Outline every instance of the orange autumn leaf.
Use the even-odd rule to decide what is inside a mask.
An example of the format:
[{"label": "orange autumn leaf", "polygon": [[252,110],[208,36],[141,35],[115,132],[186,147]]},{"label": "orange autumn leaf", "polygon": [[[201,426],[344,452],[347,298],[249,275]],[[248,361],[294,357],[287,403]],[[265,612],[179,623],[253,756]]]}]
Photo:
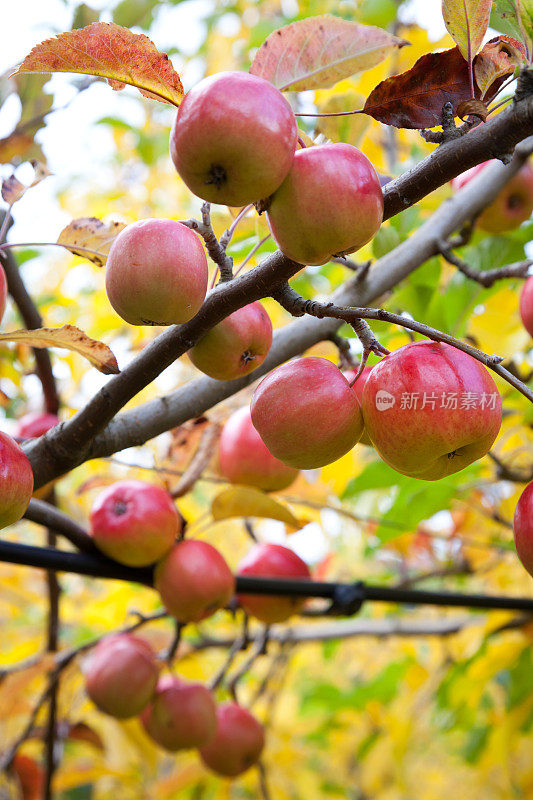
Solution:
[{"label": "orange autumn leaf", "polygon": [[69,72],[93,75],[105,78],[114,90],[122,89],[126,84],[134,86],[146,97],[179,106],[184,94],[182,83],[166,54],[159,52],[153,43],[146,35],[133,33],[128,29],[112,23],[97,22],[84,28],[69,31],[36,45],[22,63],[15,74],[35,72]]}]

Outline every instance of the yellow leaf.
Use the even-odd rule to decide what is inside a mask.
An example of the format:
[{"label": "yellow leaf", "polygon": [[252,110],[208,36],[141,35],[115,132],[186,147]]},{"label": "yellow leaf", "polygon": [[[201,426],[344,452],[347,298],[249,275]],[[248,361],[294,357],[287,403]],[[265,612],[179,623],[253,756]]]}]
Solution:
[{"label": "yellow leaf", "polygon": [[103,374],[117,374],[119,370],[115,357],[108,346],[87,336],[84,332],[72,325],[65,325],[58,328],[40,328],[32,330],[19,330],[0,334],[0,341],[20,342],[36,348],[57,347],[68,349],[78,353],[84,357]]},{"label": "yellow leaf", "polygon": [[57,242],[75,254],[87,259],[99,266],[104,266],[111,246],[117,235],[126,227],[126,223],[114,222],[105,223],[94,217],[75,219],[60,232]]},{"label": "yellow leaf", "polygon": [[271,497],[257,489],[244,486],[233,486],[219,493],[212,501],[211,512],[214,519],[218,521],[234,517],[258,517],[279,520],[296,529],[302,528],[302,524],[287,507]]},{"label": "yellow leaf", "polygon": [[174,105],[179,106],[184,94],[181,81],[166,54],[159,53],[152,41],[145,34],[134,34],[128,29],[112,23],[97,22],[84,28],[69,31],[47,40],[34,47],[22,63],[15,74],[37,72],[70,72],[105,77],[113,89],[121,89],[127,84],[134,86],[145,96]]}]

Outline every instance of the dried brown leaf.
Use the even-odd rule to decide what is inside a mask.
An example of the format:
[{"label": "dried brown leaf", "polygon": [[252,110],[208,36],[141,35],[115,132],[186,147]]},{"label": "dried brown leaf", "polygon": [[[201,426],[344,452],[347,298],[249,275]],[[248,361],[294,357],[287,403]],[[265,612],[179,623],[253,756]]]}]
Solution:
[{"label": "dried brown leaf", "polygon": [[[104,266],[111,246],[116,237],[125,227],[125,223],[113,221],[106,223],[94,217],[75,219],[62,230],[56,242],[67,248],[73,253],[87,259],[100,267]],[[85,250],[93,251],[88,254]]]},{"label": "dried brown leaf", "polygon": [[[363,112],[382,122],[399,128],[418,129],[434,127],[441,124],[443,104],[451,102],[456,116],[459,104],[471,98],[469,83],[468,66],[457,47],[441,52],[427,54],[418,59],[410,70],[387,79],[378,84],[366,100]],[[479,98],[478,88],[475,96]]]},{"label": "dried brown leaf", "polygon": [[35,348],[57,347],[71,350],[83,356],[103,374],[117,374],[119,370],[115,357],[108,346],[89,337],[77,327],[70,325],[65,325],[58,328],[40,328],[32,330],[18,330],[7,333],[0,334],[0,341],[7,341],[21,343]]}]

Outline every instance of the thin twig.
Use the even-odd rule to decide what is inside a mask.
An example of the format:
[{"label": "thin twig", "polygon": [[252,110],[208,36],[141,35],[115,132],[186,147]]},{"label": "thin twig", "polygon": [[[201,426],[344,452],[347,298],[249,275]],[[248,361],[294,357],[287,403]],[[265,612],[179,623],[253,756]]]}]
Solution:
[{"label": "thin twig", "polygon": [[440,254],[444,257],[446,261],[454,266],[463,274],[470,279],[480,284],[486,288],[492,287],[495,282],[499,280],[511,278],[525,278],[533,262],[533,260],[529,259],[502,267],[480,271],[471,267],[451,250],[450,243],[442,240],[439,243]]},{"label": "thin twig", "polygon": [[466,353],[500,376],[527,398],[533,403],[533,391],[513,375],[501,365],[503,358],[489,355],[470,345],[454,337],[415,320],[377,308],[340,307],[331,302],[326,304],[313,300],[306,300],[300,296],[290,287],[286,285],[278,288],[272,295],[281,305],[296,316],[300,316],[305,313],[318,318],[330,318],[339,319],[352,325],[362,319],[369,319],[389,322],[414,331],[434,341],[446,343]]}]

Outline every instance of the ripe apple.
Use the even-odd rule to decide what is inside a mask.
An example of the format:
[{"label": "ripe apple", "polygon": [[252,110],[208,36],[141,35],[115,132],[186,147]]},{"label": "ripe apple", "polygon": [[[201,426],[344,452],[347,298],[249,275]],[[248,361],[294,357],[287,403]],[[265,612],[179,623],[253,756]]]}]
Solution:
[{"label": "ripe apple", "polygon": [[[362,397],[365,384],[372,367],[370,366],[365,366],[356,382],[352,386],[352,388],[355,393],[360,405],[362,404]],[[360,438],[359,444],[364,444],[372,447],[372,443],[365,428],[363,428],[363,432]],[[357,373],[355,370],[345,370],[343,373],[347,380],[351,384]]]},{"label": "ripe apple", "polygon": [[[237,575],[260,577],[311,580],[311,574],[307,565],[298,555],[288,548],[277,544],[263,543],[254,546],[239,564],[236,571]],[[305,603],[305,598],[286,596],[258,595],[238,595],[239,603],[246,613],[268,624],[283,622],[293,614],[298,612]]]},{"label": "ripe apple", "polygon": [[209,543],[196,540],[184,540],[177,543],[169,553],[156,566],[154,576],[154,586],[161,596],[162,601],[167,611],[181,622],[197,622],[211,615],[217,610],[227,605],[234,593],[235,582],[234,577],[222,555]]},{"label": "ripe apple", "polygon": [[350,450],[360,438],[363,428],[363,420],[358,401],[341,371],[330,361],[317,357],[304,357],[286,363],[269,373],[256,388],[251,403],[251,420],[269,451],[287,465],[302,469],[321,467],[336,460]]},{"label": "ripe apple", "polygon": [[17,422],[16,435],[19,440],[25,440],[42,436],[49,430],[54,427],[59,423],[59,418],[54,414],[31,412],[21,417]]},{"label": "ripe apple", "polygon": [[422,341],[405,345],[384,358],[380,363],[373,367],[364,387],[362,406],[365,426],[377,452],[388,464],[402,474],[427,480],[437,480],[460,470],[487,453],[499,433],[502,417],[502,402],[496,386],[487,369],[472,357],[449,345],[430,341]]},{"label": "ripe apple", "polygon": [[131,634],[115,634],[102,639],[91,652],[84,667],[87,691],[92,701],[104,712],[121,720],[140,714],[151,699],[156,688],[159,670],[155,654],[147,641]]},{"label": "ripe apple", "polygon": [[383,219],[383,196],[379,178],[370,161],[354,145],[337,143],[299,149],[296,153],[291,171],[272,197],[267,210],[267,218],[272,235],[283,253],[292,260],[305,265],[322,265],[335,256],[350,253],[360,248],[377,233]]},{"label": "ripe apple", "polygon": [[520,315],[525,328],[532,337],[533,335],[533,276],[530,276],[525,282],[522,288],[520,296]]},{"label": "ripe apple", "polygon": [[245,72],[222,72],[204,79],[190,90],[181,104],[170,135],[170,154],[177,171],[190,190],[199,197],[210,202],[234,206],[243,206],[270,196],[280,185],[290,169],[297,144],[297,124],[289,103],[272,84],[260,77]]},{"label": "ripe apple", "polygon": [[123,564],[134,567],[147,566],[156,562],[170,550],[182,528],[182,520],[170,495],[162,488],[153,484],[137,480],[127,480],[114,483],[99,494],[93,505],[90,516],[90,534],[98,548],[109,557]]},{"label": "ripe apple", "polygon": [[211,692],[203,684],[183,682],[171,674],[159,678],[155,695],[140,717],[142,724],[147,733],[155,742],[168,751],[205,746],[214,737],[217,726],[216,706]]},{"label": "ripe apple", "polygon": [[223,427],[219,442],[219,465],[221,475],[230,483],[248,485],[266,491],[277,491],[287,488],[294,481],[298,474],[298,470],[285,464],[271,454],[253,425],[249,407],[243,407],[232,414]]},{"label": "ripe apple", "polygon": [[226,703],[218,706],[217,711],[217,727],[215,736],[210,743],[200,749],[200,755],[205,765],[216,773],[228,777],[235,777],[243,773],[258,761],[264,746],[264,728],[251,713],[236,703]]},{"label": "ripe apple", "polygon": [[168,325],[187,322],[197,313],[204,301],[207,289],[208,271],[206,256],[198,235],[179,222],[168,219],[147,219],[132,223],[122,230],[113,242],[106,263],[105,285],[109,300],[115,311],[128,323],[134,325]]},{"label": "ripe apple", "polygon": [[14,756],[11,767],[18,780],[21,792],[21,800],[42,800],[44,785],[44,771],[40,765],[32,758],[23,754],[18,753]]},{"label": "ripe apple", "polygon": [[520,497],[515,510],[514,519],[514,537],[517,554],[524,568],[533,576],[533,481],[525,489]]},{"label": "ripe apple", "polygon": [[263,363],[272,343],[272,322],[260,302],[254,302],[235,311],[210,330],[189,352],[190,360],[200,371],[214,379],[228,381],[247,375]]},{"label": "ripe apple", "polygon": [[6,434],[0,432],[0,528],[6,527],[18,521],[24,515],[32,495],[33,487],[33,472],[29,461],[22,449],[13,439]]},{"label": "ripe apple", "polygon": [[[480,215],[477,220],[477,225],[483,230],[490,233],[503,233],[513,230],[530,217],[533,210],[533,169],[530,164],[526,163],[501,191],[493,201]],[[452,180],[452,190],[457,191],[466,185],[492,161],[485,161],[461,174]]]}]

